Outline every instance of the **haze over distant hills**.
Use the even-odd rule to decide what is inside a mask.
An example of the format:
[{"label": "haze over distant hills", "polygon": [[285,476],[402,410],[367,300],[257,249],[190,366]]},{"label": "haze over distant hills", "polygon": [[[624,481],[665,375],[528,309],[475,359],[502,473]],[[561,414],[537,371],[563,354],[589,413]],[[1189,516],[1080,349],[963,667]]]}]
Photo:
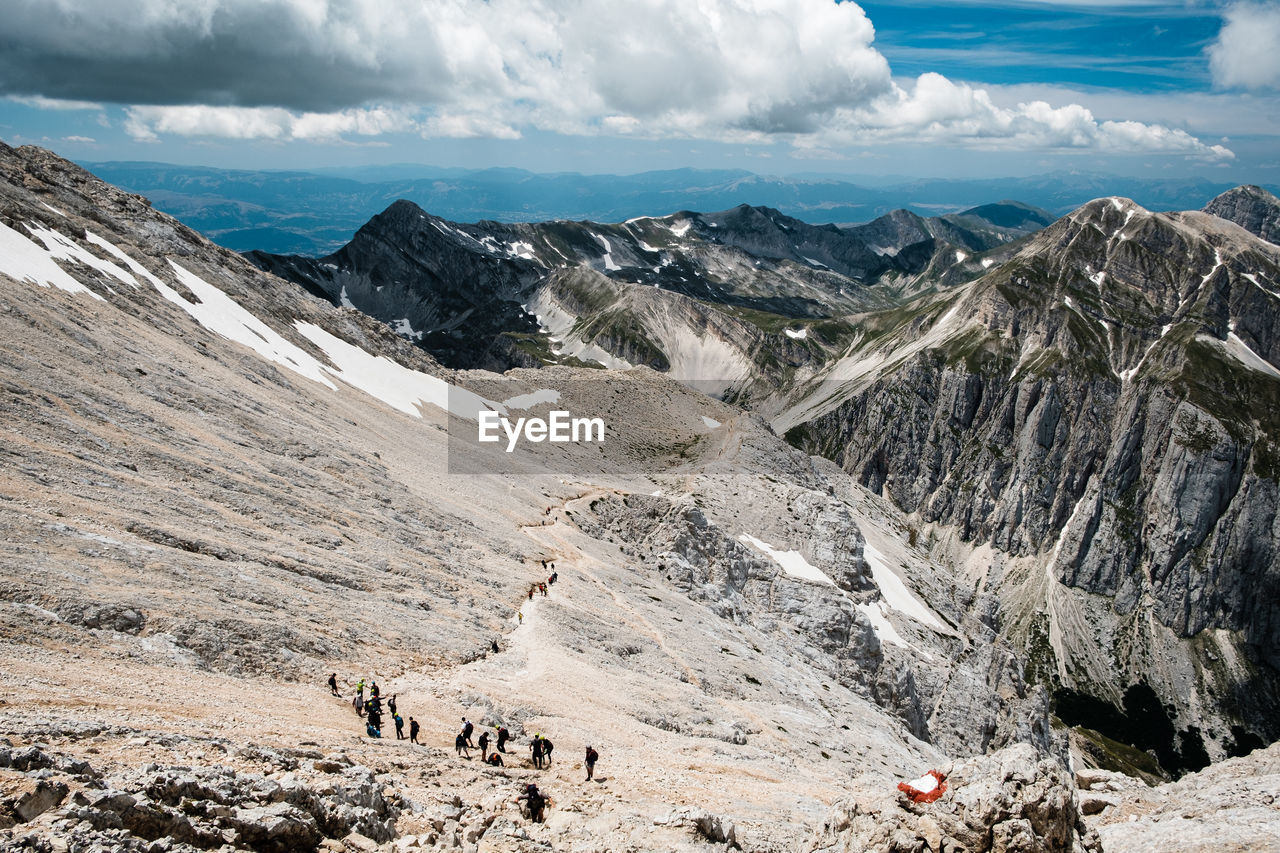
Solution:
[{"label": "haze over distant hills", "polygon": [[742,203],[770,207],[815,224],[864,222],[901,207],[925,215],[946,213],[1011,198],[1061,215],[1100,195],[1123,195],[1153,210],[1198,209],[1232,184],[1200,178],[1157,180],[1065,172],[1019,178],[968,180],[925,179],[875,186],[816,176],[773,177],[740,170],[679,169],[624,175],[540,174],[513,168],[468,170],[416,165],[350,167],[301,172],[233,170],[143,162],[82,163],[105,180],[149,198],[158,209],[175,216],[227,248],[320,256],[334,251],[347,242],[364,223],[398,199],[408,199],[433,214],[455,221],[535,222],[561,219],[618,222],[638,216],[659,215],[684,210],[725,210]]}]

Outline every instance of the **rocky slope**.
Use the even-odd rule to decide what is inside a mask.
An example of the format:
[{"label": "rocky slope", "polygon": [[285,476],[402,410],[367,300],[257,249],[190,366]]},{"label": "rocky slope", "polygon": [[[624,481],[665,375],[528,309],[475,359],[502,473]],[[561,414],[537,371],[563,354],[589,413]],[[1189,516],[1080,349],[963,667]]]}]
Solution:
[{"label": "rocky slope", "polygon": [[915,515],[941,548],[969,565],[969,582],[1000,593],[1003,631],[1029,651],[1037,677],[1074,701],[1082,694],[1104,702],[1069,701],[1075,720],[1115,732],[1140,727],[1138,707],[1153,690],[1160,744],[1150,743],[1170,770],[1193,767],[1279,735],[1271,708],[1277,697],[1280,560],[1276,547],[1280,375],[1280,251],[1236,226],[1200,213],[1152,214],[1121,198],[1091,203],[1031,238],[1011,258],[971,284],[866,319],[857,340],[839,361],[816,372],[773,421],[800,447],[835,458],[861,482]]},{"label": "rocky slope", "polygon": [[[380,323],[267,274],[45,150],[0,148],[0,369],[4,384],[0,639],[0,824],[0,845],[22,849],[373,849],[390,845],[495,850],[703,849],[709,838],[763,851],[802,845],[852,780],[879,790],[955,757],[1025,744],[1038,755],[1062,758],[1065,740],[1049,730],[1046,691],[1023,680],[1021,662],[991,630],[991,600],[948,584],[944,568],[905,540],[896,512],[831,464],[788,447],[760,420],[643,367],[623,372],[554,367],[498,374],[448,371]],[[529,445],[513,458],[476,440],[478,411],[546,414],[552,405],[604,415],[611,427],[605,444]],[[358,676],[376,678],[423,727],[422,745],[367,737],[346,696],[330,697],[322,679],[336,670],[345,693]],[[515,733],[506,768],[488,768],[448,751],[459,714]],[[555,800],[547,824],[530,824],[511,800],[535,778]],[[538,731],[558,742],[554,763],[540,772],[522,755]],[[578,758],[587,743],[601,748],[597,780],[585,784]],[[529,582],[547,577],[546,559],[560,575],[547,596],[527,597]]]}]

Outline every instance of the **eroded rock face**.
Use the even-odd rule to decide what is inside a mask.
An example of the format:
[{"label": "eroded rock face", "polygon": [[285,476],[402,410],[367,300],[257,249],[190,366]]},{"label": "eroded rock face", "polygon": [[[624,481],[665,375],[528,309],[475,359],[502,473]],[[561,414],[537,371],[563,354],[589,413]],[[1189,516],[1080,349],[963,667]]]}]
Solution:
[{"label": "eroded rock face", "polygon": [[[1280,600],[1272,592],[1280,582],[1280,424],[1274,416],[1280,401],[1280,251],[1201,213],[1152,214],[1121,198],[1094,201],[1040,233],[1007,264],[892,332],[902,339],[859,355],[862,389],[787,434],[799,447],[833,458],[871,490],[889,494],[902,507],[972,543],[1043,568],[1048,578],[1069,588],[1089,618],[1059,619],[1052,586],[1030,592],[1027,576],[992,576],[1001,596],[1005,627],[1025,624],[1037,610],[1052,622],[1056,680],[1112,700],[1141,679],[1154,683],[1162,701],[1177,707],[1178,723],[1220,733],[1213,757],[1224,755],[1226,731],[1239,723],[1270,740],[1280,732],[1251,696],[1273,697],[1280,679]],[[1231,666],[1210,659],[1198,639],[1214,628],[1232,632]]]},{"label": "eroded rock face", "polygon": [[860,793],[834,806],[823,828],[805,849],[813,853],[840,853],[869,850],[915,853],[954,851],[1021,853],[1055,853],[1059,851],[1101,851],[1099,842],[1080,820],[1073,780],[1055,761],[1038,759],[1031,747],[1021,743],[988,755],[955,764],[947,775],[947,792],[933,804],[912,804],[904,795],[880,791]]},{"label": "eroded rock face", "polygon": [[1230,190],[1218,196],[1205,206],[1204,211],[1237,224],[1259,237],[1273,243],[1280,243],[1280,199],[1263,188],[1252,185],[1245,185]]}]

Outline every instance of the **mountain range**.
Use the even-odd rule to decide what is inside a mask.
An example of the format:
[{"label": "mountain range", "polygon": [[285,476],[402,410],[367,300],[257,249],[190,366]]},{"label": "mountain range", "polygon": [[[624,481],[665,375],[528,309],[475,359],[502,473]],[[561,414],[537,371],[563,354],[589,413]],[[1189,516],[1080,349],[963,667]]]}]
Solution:
[{"label": "mountain range", "polygon": [[[1276,833],[1277,723],[1280,247],[1269,241],[1280,202],[1259,187],[1227,190],[1203,212],[1158,213],[1117,195],[1090,200],[1058,218],[1019,202],[988,203],[936,218],[895,210],[857,227],[809,223],[774,206],[737,204],[599,222],[455,222],[404,200],[388,204],[339,249],[316,256],[231,250],[47,150],[0,147],[0,321],[3,679],[21,698],[0,707],[0,843],[21,849],[598,850],[1145,850],[1175,841],[1185,849],[1265,849]],[[605,442],[528,442],[508,452],[477,439],[481,413],[548,418],[555,407],[607,421]],[[422,725],[421,743],[370,735],[350,703],[357,681],[376,682]],[[504,767],[483,766],[454,749],[459,717],[514,733]],[[934,804],[913,803],[897,787],[934,769],[949,785]],[[547,822],[531,823],[512,800],[531,781],[552,796]],[[555,761],[542,770],[522,756],[536,734],[556,740]],[[591,744],[602,753],[595,780],[584,781],[579,756]]]},{"label": "mountain range", "polygon": [[156,205],[222,245],[240,251],[256,249],[277,253],[323,255],[340,248],[362,224],[396,200],[406,199],[443,218],[459,221],[539,222],[560,219],[618,222],[639,216],[663,215],[684,209],[708,211],[726,209],[744,202],[774,209],[809,222],[847,224],[866,222],[900,207],[925,216],[956,212],[1000,199],[1017,199],[1060,215],[1099,195],[1120,194],[1156,210],[1197,209],[1231,185],[1206,179],[1143,179],[1065,172],[1022,178],[973,180],[917,179],[872,186],[828,176],[792,177],[763,176],[743,170],[678,169],[623,175],[540,174],[513,168],[470,170],[408,165],[304,171],[252,171],[138,162],[88,162],[81,164],[112,184],[146,196]]}]

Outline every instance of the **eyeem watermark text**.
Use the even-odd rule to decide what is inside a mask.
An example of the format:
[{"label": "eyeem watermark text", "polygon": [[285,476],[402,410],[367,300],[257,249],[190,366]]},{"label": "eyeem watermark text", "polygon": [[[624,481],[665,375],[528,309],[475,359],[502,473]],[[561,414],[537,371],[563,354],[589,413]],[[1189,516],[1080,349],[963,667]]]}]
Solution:
[{"label": "eyeem watermark text", "polygon": [[479,412],[478,421],[478,442],[493,443],[503,440],[498,428],[507,436],[506,452],[511,454],[522,439],[534,443],[604,442],[606,429],[603,418],[572,417],[570,412],[562,410],[551,410],[547,419],[536,417],[518,417],[514,423],[499,412],[489,410]]}]

